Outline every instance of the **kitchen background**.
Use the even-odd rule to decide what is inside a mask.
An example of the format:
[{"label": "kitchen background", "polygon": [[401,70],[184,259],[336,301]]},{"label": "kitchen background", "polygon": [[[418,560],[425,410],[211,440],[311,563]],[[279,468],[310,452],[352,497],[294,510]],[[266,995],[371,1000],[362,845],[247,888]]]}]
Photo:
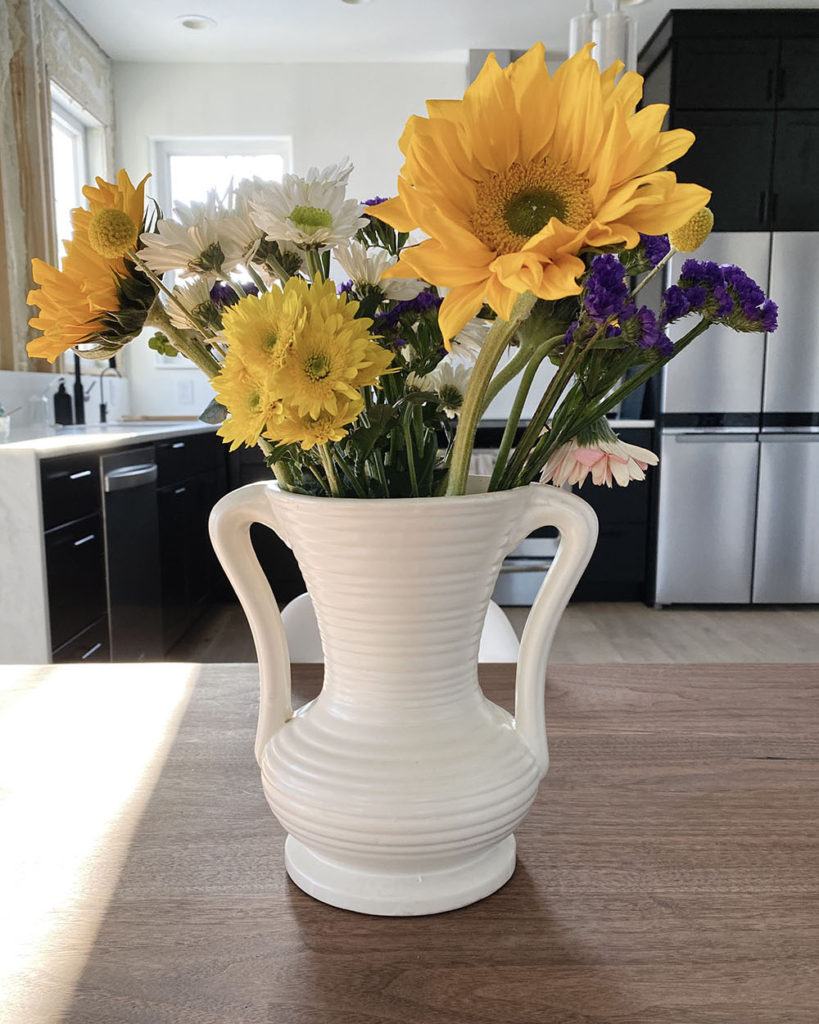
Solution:
[{"label": "kitchen background", "polygon": [[[583,5],[563,0],[537,12],[529,2],[369,3],[332,0],[281,6],[249,1],[227,14],[214,2],[200,3],[199,25],[185,28],[174,6],[153,0],[134,7],[91,0],[12,0],[0,9],[0,120],[2,124],[0,322],[0,401],[13,412],[7,455],[27,449],[37,463],[34,548],[41,551],[42,627],[38,659],[62,651],[92,624],[107,639],[94,656],[115,656],[110,551],[99,550],[104,578],[93,611],[64,627],[55,643],[47,535],[76,521],[49,525],[47,468],[59,469],[56,449],[30,447],[53,421],[53,396],[63,376],[70,393],[74,382],[70,359],[54,370],[25,357],[29,257],[56,259],[56,231],[71,204],[66,177],[49,173],[64,139],[81,139],[82,157],[71,170],[83,179],[124,166],[134,180],[152,171],[150,191],[169,207],[170,177],[190,156],[275,153],[284,170],[326,165],[349,154],[355,165],[349,192],[361,198],[391,193],[402,159],[396,143],[407,119],[431,97],[458,97],[491,47],[506,61],[541,37],[555,65],[565,57],[569,21]],[[716,231],[702,255],[735,260],[748,268],[782,305],[782,329],[770,339],[740,336],[705,338],[672,366],[672,376],[621,410],[621,436],[663,452],[660,472],[621,493],[588,492],[601,520],[601,544],[575,597],[588,601],[694,604],[819,603],[819,532],[815,524],[819,454],[819,365],[811,265],[819,211],[812,191],[819,165],[819,13],[802,4],[759,5],[679,3],[669,17],[669,5],[652,2],[626,7],[635,24],[649,101],[670,103],[670,124],[693,127],[700,141],[679,175],[715,188]],[[204,517],[218,486],[236,486],[264,472],[253,452],[227,459],[216,441],[193,424],[212,394],[202,375],[135,343],[104,380],[83,364],[84,420],[130,418],[190,420],[186,443],[207,452],[189,471],[171,468],[161,446],[182,443],[179,425],[150,438],[159,468],[159,602],[165,614],[164,638],[151,656],[168,654],[212,602],[228,599],[217,572],[197,580],[185,600],[170,592],[179,567],[180,510],[168,506],[168,493],[186,494],[186,513]],[[505,574],[496,598],[506,606],[526,605],[554,548],[554,537],[530,541],[509,568],[538,570]],[[297,573],[276,538],[259,536],[258,547],[284,601],[300,588]],[[507,391],[490,408],[479,441],[490,452],[511,397]],[[13,486],[0,505],[6,526],[20,515]],[[135,446],[109,432],[106,453]],[[106,478],[94,447],[94,480]],[[104,501],[83,516],[101,514],[106,528]],[[6,459],[5,480],[20,470]],[[2,568],[22,572],[13,557]],[[126,645],[121,657],[141,656]]]}]

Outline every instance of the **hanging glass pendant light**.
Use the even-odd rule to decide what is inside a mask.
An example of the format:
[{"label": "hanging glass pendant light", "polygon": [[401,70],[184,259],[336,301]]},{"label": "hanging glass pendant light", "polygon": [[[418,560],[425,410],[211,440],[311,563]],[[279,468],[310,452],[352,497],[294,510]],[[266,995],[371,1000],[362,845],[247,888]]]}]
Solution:
[{"label": "hanging glass pendant light", "polygon": [[598,17],[594,9],[593,0],[587,0],[586,8],[584,12],[575,16],[570,20],[568,53],[570,57],[581,50],[588,43],[594,41],[593,32],[595,23]]},{"label": "hanging glass pendant light", "polygon": [[625,65],[625,70],[636,71],[637,54],[636,27],[635,21],[620,10],[620,0],[611,0],[612,10],[598,15],[593,24],[592,35],[593,41],[597,44],[593,53],[601,69],[607,69],[614,61],[621,60]]}]

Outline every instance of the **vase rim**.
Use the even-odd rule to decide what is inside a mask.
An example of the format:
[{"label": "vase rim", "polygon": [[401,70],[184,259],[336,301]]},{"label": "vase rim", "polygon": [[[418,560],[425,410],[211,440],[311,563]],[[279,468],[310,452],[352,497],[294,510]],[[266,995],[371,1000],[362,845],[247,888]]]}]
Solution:
[{"label": "vase rim", "polygon": [[[282,489],[276,480],[267,481],[270,491],[296,503],[323,503],[331,507],[349,506],[353,504],[375,507],[388,505],[392,507],[398,504],[415,508],[426,505],[438,507],[455,503],[462,505],[493,502],[500,503],[511,500],[510,496],[529,492],[531,487],[544,488],[552,486],[533,482],[527,485],[491,492],[485,490],[478,490],[462,495],[442,495],[426,497],[401,497],[383,498],[337,497],[296,493]],[[488,484],[490,477],[470,476],[469,480],[471,484],[482,482]]]}]

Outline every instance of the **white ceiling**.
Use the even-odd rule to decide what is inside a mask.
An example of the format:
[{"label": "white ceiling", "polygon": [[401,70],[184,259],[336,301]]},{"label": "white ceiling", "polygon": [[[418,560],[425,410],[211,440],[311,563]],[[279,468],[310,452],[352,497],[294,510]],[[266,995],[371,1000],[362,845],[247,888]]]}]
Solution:
[{"label": "white ceiling", "polygon": [[[245,62],[465,61],[469,49],[525,49],[542,39],[550,55],[560,58],[566,54],[569,19],[584,8],[585,0],[371,0],[356,6],[334,0],[161,0],[61,0],[114,61]],[[817,0],[787,0],[763,2],[736,0],[650,0],[627,10],[637,22],[638,46],[643,46],[669,9],[815,7]],[[180,27],[175,18],[193,14],[209,16],[219,24],[213,30],[193,31]],[[597,10],[609,10],[611,0],[597,0]]]}]

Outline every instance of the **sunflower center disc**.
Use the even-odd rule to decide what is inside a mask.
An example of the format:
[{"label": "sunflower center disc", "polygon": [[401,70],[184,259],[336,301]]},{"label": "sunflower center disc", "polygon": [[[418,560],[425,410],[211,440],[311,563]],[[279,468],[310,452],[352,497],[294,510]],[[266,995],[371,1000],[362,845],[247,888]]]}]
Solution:
[{"label": "sunflower center disc", "polygon": [[507,206],[504,214],[506,222],[512,232],[520,236],[529,238],[536,234],[554,217],[564,221],[566,217],[566,204],[557,193],[545,191],[527,191],[515,196]]}]

